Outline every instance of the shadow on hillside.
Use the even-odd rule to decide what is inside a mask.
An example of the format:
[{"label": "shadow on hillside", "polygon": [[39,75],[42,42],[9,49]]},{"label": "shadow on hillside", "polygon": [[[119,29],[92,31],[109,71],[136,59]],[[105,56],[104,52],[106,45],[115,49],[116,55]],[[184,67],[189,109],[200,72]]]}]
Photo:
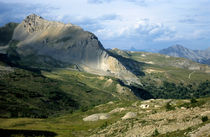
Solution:
[{"label": "shadow on hillside", "polygon": [[1,54],[0,52],[0,61],[1,61],[8,65],[12,67],[16,67],[22,69],[23,69],[34,72],[40,74],[41,74],[41,73],[40,69],[38,69],[22,66],[17,64],[14,60],[19,60],[16,58],[13,60],[12,60],[5,54]]},{"label": "shadow on hillside", "polygon": [[113,53],[109,51],[107,51],[110,55],[116,58],[130,71],[137,76],[145,76],[145,73],[143,71],[143,66],[148,65],[145,63],[136,61],[132,59],[126,58],[117,54]]},{"label": "shadow on hillside", "polygon": [[120,85],[127,87],[132,90],[132,91],[134,94],[136,96],[140,99],[147,100],[148,99],[152,99],[155,97],[153,95],[146,90],[142,88],[138,85],[127,85],[125,84],[120,80],[117,81],[121,84]]},{"label": "shadow on hillside", "polygon": [[130,86],[130,88],[136,96],[144,100],[153,99],[154,98],[152,94],[145,90],[136,86]]},{"label": "shadow on hillside", "polygon": [[53,132],[46,131],[32,130],[24,130],[8,129],[0,129],[0,136],[5,137],[12,137],[16,136],[27,137],[53,137],[57,136],[57,134]]}]

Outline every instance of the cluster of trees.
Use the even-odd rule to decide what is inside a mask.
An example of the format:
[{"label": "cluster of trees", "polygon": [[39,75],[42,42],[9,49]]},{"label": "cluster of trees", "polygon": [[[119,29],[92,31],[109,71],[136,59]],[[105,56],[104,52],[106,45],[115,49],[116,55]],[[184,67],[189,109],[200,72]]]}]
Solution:
[{"label": "cluster of trees", "polygon": [[206,80],[207,81],[202,82],[195,88],[192,87],[192,85],[187,85],[187,86],[181,83],[179,84],[177,84],[165,81],[163,82],[162,86],[157,87],[156,85],[152,84],[145,85],[143,88],[145,90],[149,93],[150,93],[150,98],[157,98],[174,99],[188,99],[193,98],[206,97],[210,96],[210,81]]}]

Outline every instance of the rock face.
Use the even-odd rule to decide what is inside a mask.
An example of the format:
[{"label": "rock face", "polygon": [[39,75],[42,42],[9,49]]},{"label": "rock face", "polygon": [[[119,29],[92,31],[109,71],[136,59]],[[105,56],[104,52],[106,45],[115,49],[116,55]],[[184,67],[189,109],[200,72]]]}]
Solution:
[{"label": "rock face", "polygon": [[18,41],[17,48],[17,53],[23,58],[27,58],[33,56],[45,57],[65,63],[70,64],[76,64],[82,67],[86,71],[93,73],[107,75],[114,75],[119,78],[129,81],[137,82],[138,81],[135,75],[126,69],[124,65],[114,57],[113,57],[105,50],[100,42],[95,35],[89,32],[85,31],[81,28],[75,25],[71,24],[65,24],[58,22],[48,21],[39,16],[32,14],[27,17],[23,20],[21,24],[18,25],[14,31],[13,38],[14,41]]},{"label": "rock face", "polygon": [[209,48],[205,50],[191,50],[184,47],[180,45],[174,45],[176,46],[172,46],[168,48],[164,49],[158,52],[161,54],[163,54],[176,57],[181,57],[186,58],[199,63],[206,64],[210,65],[210,61],[209,63],[210,57],[210,48]]}]

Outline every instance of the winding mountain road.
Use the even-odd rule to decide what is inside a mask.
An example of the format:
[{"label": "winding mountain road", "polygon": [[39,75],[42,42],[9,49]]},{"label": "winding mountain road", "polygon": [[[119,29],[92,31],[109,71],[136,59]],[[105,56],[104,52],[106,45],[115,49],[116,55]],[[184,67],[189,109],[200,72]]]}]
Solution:
[{"label": "winding mountain road", "polygon": [[188,77],[190,79],[191,79],[191,75],[196,72],[194,71],[190,73]]}]

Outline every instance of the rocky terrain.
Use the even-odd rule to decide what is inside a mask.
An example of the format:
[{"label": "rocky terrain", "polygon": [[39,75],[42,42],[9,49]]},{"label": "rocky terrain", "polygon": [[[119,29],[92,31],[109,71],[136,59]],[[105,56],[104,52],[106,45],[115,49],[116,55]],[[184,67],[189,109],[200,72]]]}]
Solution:
[{"label": "rocky terrain", "polygon": [[165,49],[163,49],[158,53],[163,54],[175,57],[181,57],[186,58],[193,61],[204,64],[206,64],[210,65],[209,63],[210,55],[210,48],[209,48],[205,50],[194,50],[188,49],[180,45],[176,45]]},{"label": "rocky terrain", "polygon": [[[123,108],[124,112],[120,111],[116,112],[120,115],[121,112],[124,116],[122,114],[121,120],[115,122],[111,124],[108,124],[106,128],[98,129],[93,131],[94,133],[93,137],[104,136],[134,137],[137,136],[145,137],[150,136],[157,136],[161,134],[168,134],[171,132],[185,130],[191,127],[199,126],[201,127],[197,130],[189,132],[185,132],[183,136],[199,136],[204,135],[202,136],[209,135],[207,128],[210,125],[202,125],[202,116],[210,116],[209,103],[207,103],[204,105],[196,107],[187,107],[182,104],[190,104],[189,100],[157,100],[151,99],[153,100],[149,100],[140,102],[135,102],[130,106]],[[168,104],[172,105],[167,108]],[[201,133],[202,129],[205,133]],[[149,107],[142,107],[146,105]]]},{"label": "rocky terrain", "polygon": [[152,99],[144,101],[135,100],[131,101],[113,101],[103,104],[96,106],[84,112],[79,111],[72,114],[68,114],[57,117],[53,117],[48,119],[33,119],[29,118],[13,119],[0,119],[0,128],[6,128],[11,130],[18,129],[23,129],[25,130],[33,128],[34,131],[39,130],[45,130],[56,133],[58,137],[76,137],[80,136],[103,137],[109,136],[124,137],[137,137],[135,136],[148,137],[152,136],[165,137],[169,136],[172,137],[206,137],[210,135],[209,130],[210,125],[209,124],[210,110],[209,112],[210,105],[209,98],[204,98],[197,100],[192,100]]}]

